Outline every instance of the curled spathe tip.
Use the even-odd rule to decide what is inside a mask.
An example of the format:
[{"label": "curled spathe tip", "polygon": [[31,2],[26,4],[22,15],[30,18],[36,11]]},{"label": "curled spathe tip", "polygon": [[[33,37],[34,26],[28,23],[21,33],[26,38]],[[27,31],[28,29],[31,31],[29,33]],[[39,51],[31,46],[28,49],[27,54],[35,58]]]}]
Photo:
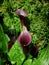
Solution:
[{"label": "curled spathe tip", "polygon": [[14,12],[20,16],[24,16],[25,18],[28,14],[26,11],[19,9]]}]

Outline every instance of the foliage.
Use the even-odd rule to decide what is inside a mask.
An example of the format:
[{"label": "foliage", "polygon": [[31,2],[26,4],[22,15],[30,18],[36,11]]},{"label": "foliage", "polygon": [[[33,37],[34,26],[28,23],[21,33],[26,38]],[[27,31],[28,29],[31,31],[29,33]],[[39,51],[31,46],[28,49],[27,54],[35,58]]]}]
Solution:
[{"label": "foliage", "polygon": [[[8,37],[4,34],[1,24],[0,26],[0,51],[6,53],[8,52],[8,48],[7,44],[9,40]],[[6,39],[6,40],[5,41],[5,39]]]},{"label": "foliage", "polygon": [[[49,50],[48,52],[49,46],[49,1],[47,0],[0,0],[0,65],[6,65],[7,64],[12,65],[10,64],[19,65],[45,65],[43,64],[48,65],[49,65]],[[28,13],[28,15],[25,19],[25,24],[32,37],[32,41],[30,45],[28,46],[33,46],[34,45],[35,46],[37,44],[39,46],[38,55],[35,59],[32,55],[31,58],[26,53],[25,56],[21,47],[18,43],[17,41],[13,43],[13,45],[11,49],[9,51],[8,46],[9,41],[11,41],[11,39],[9,35],[9,34],[12,35],[16,36],[16,40],[17,39],[19,35],[22,30],[22,29],[19,17],[15,12],[15,10],[19,9],[26,10]],[[28,54],[29,54],[29,50],[28,49]]]},{"label": "foliage", "polygon": [[32,61],[32,59],[29,59],[25,61],[24,64],[25,65],[31,65]]},{"label": "foliage", "polygon": [[15,43],[9,52],[8,55],[10,59],[9,59],[13,65],[14,64],[17,63],[17,65],[21,65],[25,58],[25,54],[24,56],[22,49],[17,41]]},{"label": "foliage", "polygon": [[49,47],[47,46],[45,49],[41,50],[37,59],[33,61],[35,62],[32,63],[32,65],[40,65],[38,64],[43,65],[49,65],[49,60],[48,55],[49,57],[49,50],[48,52]]}]

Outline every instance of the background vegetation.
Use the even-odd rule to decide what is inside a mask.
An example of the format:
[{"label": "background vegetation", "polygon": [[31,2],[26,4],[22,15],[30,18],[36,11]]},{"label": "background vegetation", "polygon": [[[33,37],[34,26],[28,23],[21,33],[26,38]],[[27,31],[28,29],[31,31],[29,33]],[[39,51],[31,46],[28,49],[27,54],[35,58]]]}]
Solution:
[{"label": "background vegetation", "polygon": [[[7,64],[12,65],[49,65],[49,1],[47,0],[0,0],[0,65],[7,65],[5,64],[9,65]],[[17,41],[15,42],[14,43],[11,49],[9,51],[8,46],[8,44],[10,40],[11,40],[9,35],[13,35],[17,37],[15,38],[17,38],[21,31],[22,30],[20,20],[18,15],[16,13],[15,15],[15,10],[16,10],[19,9],[26,10],[28,12],[28,16],[25,18],[25,22],[26,26],[30,33],[32,37],[32,41],[29,47],[32,45],[34,45],[38,44],[39,46],[38,55],[35,59],[32,55],[28,54],[27,55],[27,60],[26,58],[26,54],[25,56],[22,50],[21,45],[20,47],[18,43],[17,45],[18,42]]]}]

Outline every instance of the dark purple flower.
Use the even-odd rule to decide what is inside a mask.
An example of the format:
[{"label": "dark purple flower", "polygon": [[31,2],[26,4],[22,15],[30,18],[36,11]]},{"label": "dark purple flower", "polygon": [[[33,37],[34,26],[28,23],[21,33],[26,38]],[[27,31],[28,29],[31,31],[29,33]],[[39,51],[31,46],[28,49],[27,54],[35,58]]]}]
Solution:
[{"label": "dark purple flower", "polygon": [[22,31],[18,38],[18,42],[23,46],[26,46],[30,44],[32,40],[32,38],[28,30],[26,29]]},{"label": "dark purple flower", "polygon": [[19,15],[21,22],[22,27],[24,25],[25,17],[26,17],[28,13],[25,11],[19,9],[15,11],[17,15],[18,14]]},{"label": "dark purple flower", "polygon": [[10,50],[13,44],[11,41],[8,43],[8,49]]},{"label": "dark purple flower", "polygon": [[38,45],[34,45],[36,46],[32,46],[30,49],[30,54],[34,56],[32,57],[37,57],[38,53]]}]

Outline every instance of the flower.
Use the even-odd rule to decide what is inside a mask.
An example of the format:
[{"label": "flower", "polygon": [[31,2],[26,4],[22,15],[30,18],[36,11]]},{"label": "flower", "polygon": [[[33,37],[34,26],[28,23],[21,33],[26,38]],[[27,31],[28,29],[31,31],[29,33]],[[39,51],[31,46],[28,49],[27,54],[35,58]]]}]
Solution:
[{"label": "flower", "polygon": [[18,38],[18,42],[23,46],[27,46],[31,43],[32,39],[32,38],[28,30],[25,28],[21,33]]},{"label": "flower", "polygon": [[23,26],[25,21],[25,17],[26,17],[28,13],[25,11],[19,9],[14,12],[19,15],[21,22],[22,27]]}]

